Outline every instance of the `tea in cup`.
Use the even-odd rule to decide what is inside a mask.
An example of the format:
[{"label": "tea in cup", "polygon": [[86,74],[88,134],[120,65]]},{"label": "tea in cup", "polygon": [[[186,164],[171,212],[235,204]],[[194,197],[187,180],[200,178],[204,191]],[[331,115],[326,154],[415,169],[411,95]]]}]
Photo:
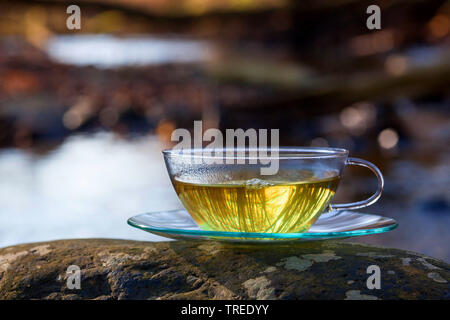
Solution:
[{"label": "tea in cup", "polygon": [[[255,153],[248,149],[243,153],[233,152],[237,156],[230,156],[230,150],[223,150],[212,156],[209,152],[205,157],[201,149],[167,150],[163,152],[170,177],[178,197],[188,212],[201,229],[212,231],[254,232],[263,233],[290,233],[307,231],[322,213],[330,209],[355,209],[367,206],[378,200],[381,195],[384,182],[380,170],[368,161],[349,157],[346,149],[301,147],[298,148],[279,148],[276,156],[272,156],[272,160],[278,161],[278,171],[271,175],[263,175],[260,169],[263,164],[251,160]],[[338,187],[342,171],[347,163],[366,167],[372,170],[378,178],[379,187],[376,193],[366,200],[347,204],[330,204]],[[246,161],[228,161],[238,159],[243,154]],[[213,161],[205,161],[211,157],[216,157]]]}]

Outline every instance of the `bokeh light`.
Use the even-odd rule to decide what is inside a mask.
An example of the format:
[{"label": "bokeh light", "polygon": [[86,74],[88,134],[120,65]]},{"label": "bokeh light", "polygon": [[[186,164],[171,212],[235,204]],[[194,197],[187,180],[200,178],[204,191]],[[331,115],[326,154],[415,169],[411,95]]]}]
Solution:
[{"label": "bokeh light", "polygon": [[364,132],[368,127],[372,125],[375,120],[376,116],[376,109],[374,105],[370,103],[366,102],[361,102],[346,108],[342,110],[339,117],[342,125],[353,133],[358,135]]},{"label": "bokeh light", "polygon": [[378,142],[381,147],[385,149],[391,149],[398,145],[399,138],[398,134],[394,129],[390,128],[387,128],[380,132],[378,136]]},{"label": "bokeh light", "polygon": [[403,74],[407,71],[409,64],[408,58],[404,57],[406,56],[392,54],[388,56],[385,62],[385,66],[386,72],[392,75],[398,76]]}]

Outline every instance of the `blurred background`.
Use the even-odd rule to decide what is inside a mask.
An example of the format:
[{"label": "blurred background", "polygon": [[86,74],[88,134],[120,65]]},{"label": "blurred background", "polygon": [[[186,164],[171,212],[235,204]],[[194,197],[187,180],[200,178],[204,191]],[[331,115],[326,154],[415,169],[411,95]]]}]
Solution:
[{"label": "blurred background", "polygon": [[[351,239],[360,242],[412,250],[450,261],[450,0],[391,0],[387,1],[331,0],[278,1],[274,0],[91,0],[68,2],[62,0],[30,1],[0,1],[0,247],[27,242],[69,238],[100,237],[151,240],[164,239],[126,226],[126,219],[134,214],[180,207],[166,172],[160,151],[171,146],[170,135],[175,128],[192,129],[194,120],[203,120],[203,128],[280,128],[280,145],[332,146],[349,149],[351,156],[364,158],[379,166],[386,178],[385,193],[377,204],[361,211],[389,216],[398,220],[400,226],[391,233]],[[376,178],[365,169],[346,168],[335,202],[353,201],[368,197],[376,188]],[[381,6],[381,30],[368,30],[366,9],[371,3]],[[66,9],[72,3],[81,7],[81,30],[68,30]]]}]

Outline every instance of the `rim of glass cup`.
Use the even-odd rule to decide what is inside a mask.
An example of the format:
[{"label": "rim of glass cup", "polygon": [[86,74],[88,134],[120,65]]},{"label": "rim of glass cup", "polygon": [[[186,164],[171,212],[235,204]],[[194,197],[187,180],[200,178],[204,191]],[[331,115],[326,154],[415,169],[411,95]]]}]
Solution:
[{"label": "rim of glass cup", "polygon": [[[349,151],[343,148],[321,147],[281,147],[273,148],[269,147],[265,148],[226,148],[184,148],[166,149],[161,152],[165,155],[194,158],[213,159],[217,158],[226,159],[258,159],[265,158],[293,160],[310,159],[320,159],[331,158],[348,157]],[[252,152],[258,152],[262,150],[266,151],[266,155],[262,156],[251,156]],[[251,153],[243,156],[238,156],[237,153],[245,151]],[[279,151],[277,156],[272,155],[272,150]],[[231,149],[233,153],[232,157],[226,153]],[[210,153],[207,155],[203,154],[206,151]]]}]

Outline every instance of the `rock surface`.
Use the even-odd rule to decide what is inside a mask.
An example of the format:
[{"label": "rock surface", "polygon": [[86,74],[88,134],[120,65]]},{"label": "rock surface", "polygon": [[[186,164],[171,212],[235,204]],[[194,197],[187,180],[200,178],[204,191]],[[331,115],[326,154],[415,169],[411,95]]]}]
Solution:
[{"label": "rock surface", "polygon": [[[81,240],[65,240],[21,245],[0,249],[0,299],[450,299],[450,267],[444,262],[412,252],[342,242],[323,242],[288,245],[273,245],[261,246],[199,241],[144,242],[101,239],[85,239]],[[366,282],[372,273],[366,273],[370,265],[379,265],[381,273],[381,289],[368,290]],[[67,267],[77,265],[81,270],[81,289],[69,289]]]}]

